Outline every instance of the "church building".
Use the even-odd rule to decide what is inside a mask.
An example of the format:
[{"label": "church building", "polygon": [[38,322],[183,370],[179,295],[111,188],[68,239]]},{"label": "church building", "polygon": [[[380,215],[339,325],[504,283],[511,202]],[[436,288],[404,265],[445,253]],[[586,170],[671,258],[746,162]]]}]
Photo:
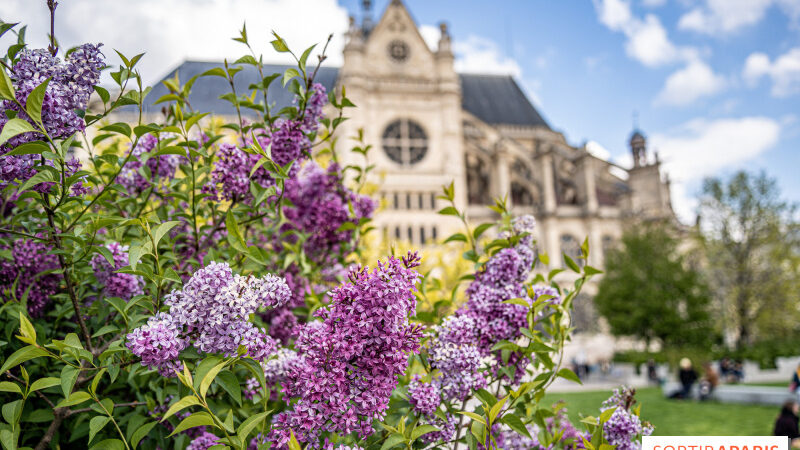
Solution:
[{"label": "church building", "polygon": [[588,236],[591,250],[590,264],[602,268],[603,250],[620,237],[624,223],[633,219],[673,218],[668,181],[663,180],[658,159],[649,157],[645,136],[636,130],[629,140],[634,166],[626,169],[592,154],[584,147],[572,146],[542,118],[512,76],[456,73],[451,38],[444,23],[436,50],[430,50],[402,0],[392,0],[376,25],[366,15],[361,24],[352,19],[344,52],[344,62],[336,77],[335,86],[346,86],[348,97],[358,106],[344,125],[342,136],[352,135],[363,127],[366,141],[377,149],[370,157],[381,179],[380,192],[385,208],[376,216],[376,224],[387,238],[423,243],[453,230],[435,212],[445,205],[435,199],[444,185],[454,182],[458,203],[466,208],[472,223],[492,219],[487,208],[497,198],[506,196],[514,214],[532,214],[537,218],[539,250],[552,255],[579,255],[581,242]]}]

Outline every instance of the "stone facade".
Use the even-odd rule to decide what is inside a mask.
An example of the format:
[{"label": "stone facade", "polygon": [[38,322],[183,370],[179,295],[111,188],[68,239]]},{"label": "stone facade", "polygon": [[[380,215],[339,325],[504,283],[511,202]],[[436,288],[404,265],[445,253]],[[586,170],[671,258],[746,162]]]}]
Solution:
[{"label": "stone facade", "polygon": [[344,137],[364,128],[366,142],[376,147],[370,161],[375,164],[385,208],[376,216],[376,225],[387,239],[401,239],[420,244],[451,231],[455,225],[435,213],[442,205],[434,200],[442,186],[454,181],[458,203],[475,222],[492,218],[487,207],[496,198],[506,196],[514,214],[532,213],[537,217],[539,249],[551,255],[578,254],[580,244],[587,235],[592,251],[589,264],[602,268],[603,250],[620,237],[624,223],[632,218],[672,218],[668,181],[662,180],[659,161],[648,157],[645,137],[637,130],[629,140],[635,163],[630,170],[592,155],[586,148],[569,145],[562,134],[549,127],[510,77],[456,74],[450,36],[443,24],[437,50],[430,50],[402,1],[392,0],[377,24],[352,22],[344,52],[344,62],[336,82],[358,106],[341,130]]}]

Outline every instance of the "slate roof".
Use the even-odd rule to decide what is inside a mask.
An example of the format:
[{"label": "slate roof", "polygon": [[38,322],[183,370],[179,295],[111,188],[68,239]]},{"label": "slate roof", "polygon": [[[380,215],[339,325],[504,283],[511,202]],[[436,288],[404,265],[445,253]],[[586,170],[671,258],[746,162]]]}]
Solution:
[{"label": "slate roof", "polygon": [[[462,90],[462,108],[487,123],[495,125],[540,126],[549,128],[547,123],[527,98],[512,76],[504,75],[490,75],[460,74]],[[200,77],[194,84],[189,98],[192,108],[197,111],[207,111],[222,115],[235,115],[235,110],[227,101],[218,99],[219,95],[230,92],[228,82],[220,77]],[[185,61],[163,79],[173,78],[176,71],[182,84],[192,77],[215,67],[221,67],[219,62]],[[253,66],[244,66],[243,70],[235,76],[237,94],[250,93],[248,86],[259,81],[258,71]],[[274,103],[277,110],[292,103],[293,95],[281,87],[280,78],[272,83],[268,96],[268,103]],[[168,92],[165,86],[159,81],[145,100],[144,112],[159,112],[164,105],[152,103]],[[321,67],[315,79],[329,90],[333,88],[338,76],[338,68]],[[283,65],[265,65],[264,70],[265,75],[284,72],[289,66]]]},{"label": "slate roof", "polygon": [[511,75],[492,75],[460,74],[462,93],[462,108],[489,124],[497,124],[527,126],[540,126],[549,128],[549,126],[525,95]]}]

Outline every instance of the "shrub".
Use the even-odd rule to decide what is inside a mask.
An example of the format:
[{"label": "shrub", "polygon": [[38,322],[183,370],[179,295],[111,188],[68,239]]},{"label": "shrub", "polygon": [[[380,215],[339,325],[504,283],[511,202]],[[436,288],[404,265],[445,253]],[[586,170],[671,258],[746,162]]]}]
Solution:
[{"label": "shrub", "polygon": [[[354,264],[376,205],[355,186],[363,186],[369,167],[342,166],[333,136],[351,102],[342,92],[325,92],[309,63],[314,46],[295,58],[298,66],[276,75],[264,74],[261,58],[251,53],[191,79],[165,82],[171,93],[157,100],[167,112],[159,123],[144,123],[141,104],[149,93],[136,67],[142,55],[119,57],[120,65],[111,70],[100,45],[87,44],[63,53],[53,38],[49,49],[28,50],[20,30],[0,69],[0,157],[3,199],[0,231],[3,329],[0,442],[5,449],[80,446],[104,449],[153,448],[333,448],[450,447],[459,442],[473,448],[600,447],[606,443],[629,449],[652,427],[639,421],[631,391],[618,392],[598,417],[585,419],[586,431],[577,431],[559,408],[540,404],[543,394],[556,378],[578,379],[563,366],[562,349],[570,334],[570,305],[584,283],[597,270],[564,258],[578,276],[573,289],[562,288],[552,277],[530,273],[535,263],[532,216],[512,218],[501,201],[494,207],[500,222],[471,228],[455,203],[452,185],[443,189],[442,199],[451,203],[440,214],[459,217],[466,229],[444,241],[464,244],[470,272],[459,277],[466,289],[453,288],[454,295],[464,295],[452,315],[441,317],[448,308],[427,308],[424,316],[415,317],[417,301],[432,305],[425,286],[443,284],[418,272],[420,254],[388,255],[369,268]],[[222,77],[230,83],[245,68],[258,71],[262,81],[250,86],[252,93],[219,93],[238,111],[235,121],[219,125],[205,112],[193,110],[187,96],[198,77]],[[295,105],[276,111],[266,103],[267,90],[283,88],[295,95]],[[136,123],[109,123],[110,114],[125,107],[139,112]],[[96,84],[106,68],[117,87],[115,94]],[[271,44],[278,51],[294,54],[277,34]],[[484,246],[476,243],[492,227],[497,236]],[[352,151],[365,156],[370,148],[361,142]],[[97,108],[86,109],[92,92],[99,99]],[[0,33],[16,32],[15,24],[1,24]],[[250,48],[245,28],[236,39]],[[333,116],[322,115],[327,102]],[[90,140],[86,128],[97,129]]]}]

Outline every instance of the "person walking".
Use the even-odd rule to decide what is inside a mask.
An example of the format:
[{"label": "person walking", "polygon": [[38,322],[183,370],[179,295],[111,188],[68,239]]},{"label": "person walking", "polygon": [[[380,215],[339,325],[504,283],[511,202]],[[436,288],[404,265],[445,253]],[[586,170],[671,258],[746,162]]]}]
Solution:
[{"label": "person walking", "polygon": [[800,402],[800,363],[797,368],[793,375],[792,380],[790,384],[790,391],[797,397],[797,401]]}]

